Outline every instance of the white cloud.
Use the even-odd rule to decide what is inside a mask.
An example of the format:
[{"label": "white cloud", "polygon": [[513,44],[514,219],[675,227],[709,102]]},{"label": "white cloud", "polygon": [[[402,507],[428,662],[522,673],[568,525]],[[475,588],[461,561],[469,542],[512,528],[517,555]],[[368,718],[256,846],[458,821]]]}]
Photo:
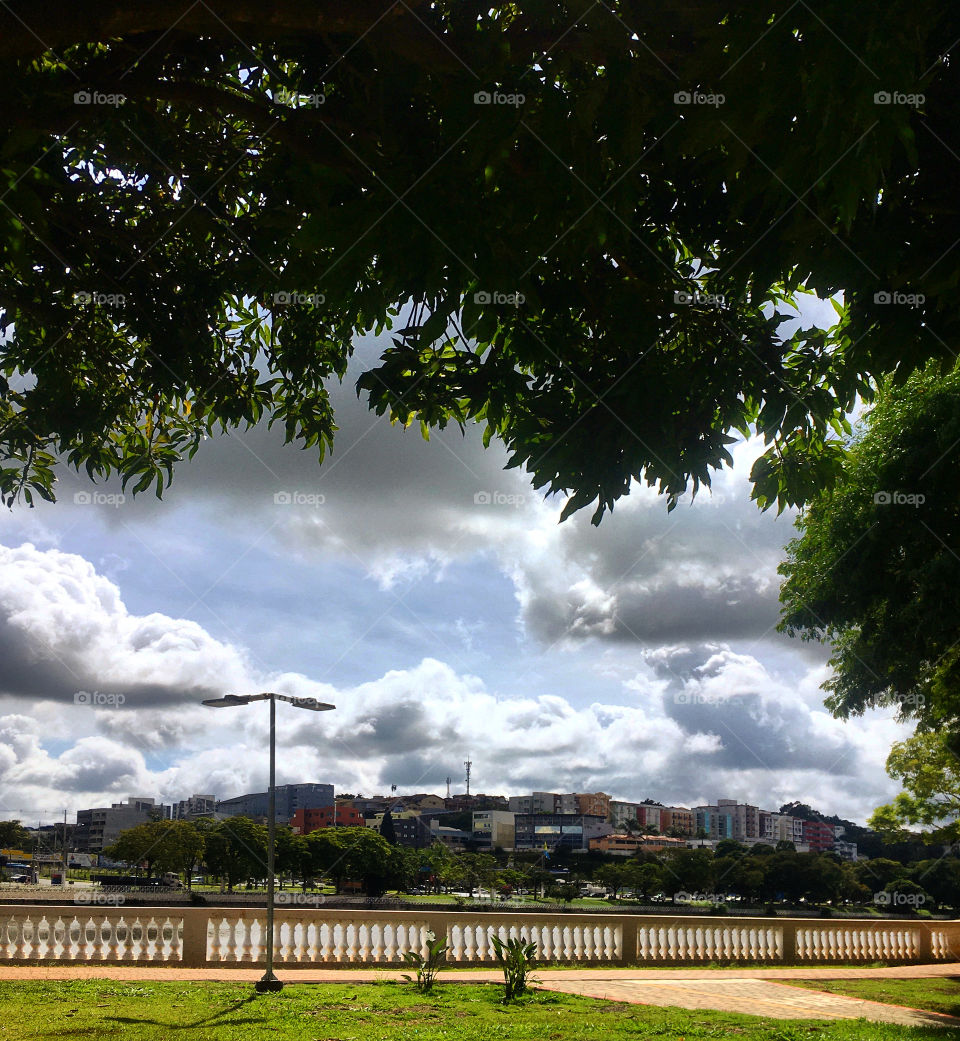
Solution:
[{"label": "white cloud", "polygon": [[[796,798],[861,816],[889,793],[875,748],[897,735],[897,726],[878,717],[851,728],[828,716],[810,697],[816,667],[794,685],[770,673],[758,659],[719,644],[664,647],[647,654],[645,669],[622,681],[625,703],[589,702],[579,706],[556,694],[533,693],[517,685],[494,691],[481,679],[433,658],[341,690],[295,673],[265,673],[253,668],[243,650],[214,640],[200,625],[155,614],[139,617],[128,612],[116,586],[76,555],[26,546],[0,552],[0,623],[19,636],[24,653],[11,663],[14,677],[33,667],[59,677],[60,689],[51,693],[4,681],[9,713],[0,718],[0,809],[9,814],[26,805],[75,808],[150,793],[170,801],[200,791],[226,797],[265,786],[266,713],[256,704],[242,710],[206,710],[190,692],[200,680],[212,691],[273,689],[334,702],[338,710],[320,716],[279,709],[280,781],[330,780],[342,790],[441,790],[446,775],[459,776],[463,760],[472,753],[475,789],[500,792],[547,788],[557,790],[605,790],[619,797],[693,801],[727,795],[765,803]],[[80,689],[149,690],[151,697],[103,709],[72,703],[70,677]]]}]

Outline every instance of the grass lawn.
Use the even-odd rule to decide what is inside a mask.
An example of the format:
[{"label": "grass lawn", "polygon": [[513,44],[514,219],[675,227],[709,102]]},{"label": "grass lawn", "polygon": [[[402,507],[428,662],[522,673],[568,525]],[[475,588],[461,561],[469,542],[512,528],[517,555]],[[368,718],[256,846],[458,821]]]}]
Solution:
[{"label": "grass lawn", "polygon": [[646,1007],[540,992],[509,1008],[499,1004],[501,987],[441,984],[432,996],[423,996],[410,985],[292,985],[279,994],[255,996],[250,985],[194,983],[123,984],[111,981],[0,983],[0,1038],[22,1041],[56,1038],[60,1041],[164,1041],[177,1035],[202,1041],[402,1041],[492,1041],[608,1041],[646,1039],[736,1038],[740,1041],[928,1041],[960,1037],[960,1031],[917,1029],[850,1021],[828,1022],[772,1020],[722,1013]]},{"label": "grass lawn", "polygon": [[960,1017],[960,975],[953,977],[918,979],[872,979],[805,981],[781,981],[813,989],[854,997],[923,1009]]}]

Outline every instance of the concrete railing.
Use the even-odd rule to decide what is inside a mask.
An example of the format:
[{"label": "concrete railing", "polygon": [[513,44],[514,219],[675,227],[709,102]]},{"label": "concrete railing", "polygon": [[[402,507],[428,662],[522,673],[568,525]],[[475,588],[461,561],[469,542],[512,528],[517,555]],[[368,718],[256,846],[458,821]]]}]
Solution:
[{"label": "concrete railing", "polygon": [[[279,907],[275,918],[275,964],[299,967],[400,965],[407,950],[425,954],[429,934],[444,937],[450,948],[446,961],[454,965],[483,966],[496,963],[490,937],[521,936],[537,944],[540,963],[596,965],[696,965],[728,961],[791,965],[870,962],[923,963],[960,960],[960,921],[946,922],[713,917],[696,919],[670,916],[601,915],[365,910],[334,910],[321,907]],[[186,967],[221,966],[253,967],[264,962],[265,909],[81,906],[75,907],[31,905],[0,908],[0,963],[174,964]]]}]

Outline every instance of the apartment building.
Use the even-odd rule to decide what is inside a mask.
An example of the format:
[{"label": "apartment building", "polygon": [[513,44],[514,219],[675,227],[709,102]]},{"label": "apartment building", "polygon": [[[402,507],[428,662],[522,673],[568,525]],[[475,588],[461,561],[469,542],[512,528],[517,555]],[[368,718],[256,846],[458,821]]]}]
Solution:
[{"label": "apartment building", "polygon": [[776,844],[781,841],[787,841],[798,845],[804,843],[804,823],[802,819],[783,814],[767,811],[760,811],[760,841]]},{"label": "apartment building", "polygon": [[628,824],[635,825],[640,824],[639,813],[641,809],[640,804],[610,799],[609,806],[609,818],[615,828],[622,828]]},{"label": "apartment building", "polygon": [[526,814],[552,814],[561,812],[561,796],[555,793],[543,792],[534,792],[527,796],[511,796],[508,800],[508,808],[510,812]]},{"label": "apartment building", "polygon": [[660,822],[660,830],[663,835],[670,831],[674,831],[684,836],[693,836],[695,832],[695,816],[691,809],[684,807],[659,807]]},{"label": "apartment building", "polygon": [[715,805],[693,806],[695,834],[700,835],[712,840],[729,839],[734,837],[734,828],[733,817],[728,808]]},{"label": "apartment building", "polygon": [[820,852],[832,849],[835,841],[833,826],[821,821],[803,821],[803,840],[813,851]]},{"label": "apartment building", "polygon": [[654,828],[661,832],[664,830],[663,813],[664,807],[660,805],[644,804],[639,804],[637,811],[637,817],[641,827]]},{"label": "apartment building", "polygon": [[609,818],[611,797],[602,791],[595,793],[578,793],[574,794],[575,804],[575,812],[583,815]]},{"label": "apartment building", "polygon": [[172,819],[191,820],[203,817],[213,817],[216,812],[216,800],[213,795],[195,794],[188,799],[179,801],[172,806],[171,815]]},{"label": "apartment building", "polygon": [[759,807],[748,804],[742,804],[730,799],[717,799],[717,806],[718,812],[728,815],[732,821],[733,833],[731,837],[746,844],[752,844],[760,839]]},{"label": "apartment building", "polygon": [[124,802],[113,804],[109,807],[92,808],[78,811],[74,840],[76,851],[86,853],[99,853],[114,842],[123,831],[152,820],[170,818],[170,807],[159,804],[152,798],[140,797],[130,797]]}]

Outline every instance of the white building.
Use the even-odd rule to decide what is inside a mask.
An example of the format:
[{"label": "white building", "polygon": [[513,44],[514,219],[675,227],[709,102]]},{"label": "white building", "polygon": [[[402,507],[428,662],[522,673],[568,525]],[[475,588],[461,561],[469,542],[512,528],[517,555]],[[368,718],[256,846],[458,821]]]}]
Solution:
[{"label": "white building", "polygon": [[640,822],[638,815],[638,811],[640,807],[638,803],[615,800],[610,800],[610,819],[615,828],[623,828],[629,823],[637,826]]},{"label": "white building", "polygon": [[472,833],[473,839],[480,849],[492,850],[497,847],[505,849],[513,849],[515,836],[515,814],[509,811],[486,810],[488,811],[474,811],[472,818]]}]

